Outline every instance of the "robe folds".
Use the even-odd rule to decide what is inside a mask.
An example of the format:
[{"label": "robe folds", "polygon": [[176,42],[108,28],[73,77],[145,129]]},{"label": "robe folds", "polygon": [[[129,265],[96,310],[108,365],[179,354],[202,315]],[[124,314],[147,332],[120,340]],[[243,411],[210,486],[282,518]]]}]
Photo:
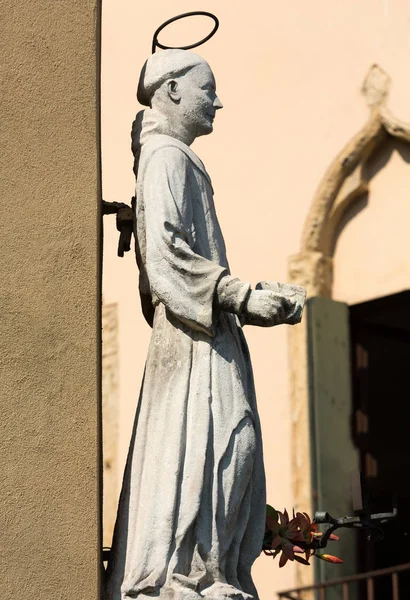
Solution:
[{"label": "robe folds", "polygon": [[[137,260],[140,271],[140,290],[144,313],[153,328],[123,483],[109,564],[106,575],[105,600],[154,597],[178,599],[257,597],[251,576],[251,565],[261,552],[265,521],[265,486],[260,425],[257,410],[251,364],[247,345],[237,316],[220,308],[215,300],[217,284],[225,277],[230,277],[224,242],[214,207],[212,184],[203,164],[187,145],[167,135],[154,134],[143,144],[138,168],[136,216]],[[249,288],[246,284],[238,295],[238,308],[245,301]]]}]

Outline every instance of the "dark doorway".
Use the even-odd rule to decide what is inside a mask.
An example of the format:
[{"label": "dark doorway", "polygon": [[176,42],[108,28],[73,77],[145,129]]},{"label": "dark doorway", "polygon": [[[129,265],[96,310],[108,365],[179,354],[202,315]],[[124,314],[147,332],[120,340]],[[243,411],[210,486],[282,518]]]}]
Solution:
[{"label": "dark doorway", "polygon": [[[380,569],[410,562],[410,324],[410,291],[400,293],[354,306],[350,308],[353,372],[353,416],[352,420],[353,438],[360,454],[361,469],[368,494],[368,503],[373,513],[391,511],[393,499],[396,498],[398,510],[397,520],[385,526],[385,539],[376,543],[368,543],[362,536],[358,536],[359,549],[359,572]],[[383,600],[391,596],[391,584],[389,578],[382,577],[376,585],[375,600]],[[399,576],[401,598],[410,598],[410,575],[406,572]]]}]

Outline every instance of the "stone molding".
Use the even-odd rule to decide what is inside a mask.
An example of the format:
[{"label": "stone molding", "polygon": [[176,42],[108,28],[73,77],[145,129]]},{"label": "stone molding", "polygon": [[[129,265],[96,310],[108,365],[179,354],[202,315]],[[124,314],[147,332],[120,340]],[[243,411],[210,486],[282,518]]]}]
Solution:
[{"label": "stone molding", "polygon": [[118,497],[118,472],[117,459],[119,403],[118,399],[119,387],[118,378],[119,374],[118,355],[118,307],[117,303],[103,304],[102,309],[102,406],[103,430],[103,547],[110,547],[116,516]]}]

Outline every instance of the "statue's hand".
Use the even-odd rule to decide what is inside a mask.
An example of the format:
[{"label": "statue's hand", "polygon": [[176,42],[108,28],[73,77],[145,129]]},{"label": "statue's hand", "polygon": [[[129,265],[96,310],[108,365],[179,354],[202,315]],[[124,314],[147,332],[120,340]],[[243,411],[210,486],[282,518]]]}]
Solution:
[{"label": "statue's hand", "polygon": [[306,300],[306,289],[298,285],[283,283],[272,281],[262,281],[257,284],[255,289],[258,290],[270,291],[282,299],[286,299],[290,308],[286,313],[282,323],[285,323],[289,325],[293,325],[298,323],[302,320],[302,315]]},{"label": "statue's hand", "polygon": [[272,291],[266,290],[255,290],[250,292],[247,302],[240,316],[242,324],[246,324],[264,327],[268,327],[287,322],[287,317],[294,311],[294,304],[291,300]]}]

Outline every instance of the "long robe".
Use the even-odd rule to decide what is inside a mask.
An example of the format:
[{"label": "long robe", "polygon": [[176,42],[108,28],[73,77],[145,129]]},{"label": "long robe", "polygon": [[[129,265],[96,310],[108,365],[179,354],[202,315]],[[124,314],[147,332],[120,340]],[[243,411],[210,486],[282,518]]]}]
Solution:
[{"label": "long robe", "polygon": [[142,148],[138,170],[136,220],[137,256],[140,272],[140,290],[144,312],[153,329],[124,478],[106,581],[105,600],[123,600],[136,597],[187,598],[216,598],[257,596],[250,573],[252,564],[261,551],[265,518],[265,485],[261,438],[249,352],[237,315],[220,309],[215,300],[216,288],[222,277],[230,277],[224,242],[214,207],[212,184],[203,164],[188,146],[168,135],[151,135]]}]

